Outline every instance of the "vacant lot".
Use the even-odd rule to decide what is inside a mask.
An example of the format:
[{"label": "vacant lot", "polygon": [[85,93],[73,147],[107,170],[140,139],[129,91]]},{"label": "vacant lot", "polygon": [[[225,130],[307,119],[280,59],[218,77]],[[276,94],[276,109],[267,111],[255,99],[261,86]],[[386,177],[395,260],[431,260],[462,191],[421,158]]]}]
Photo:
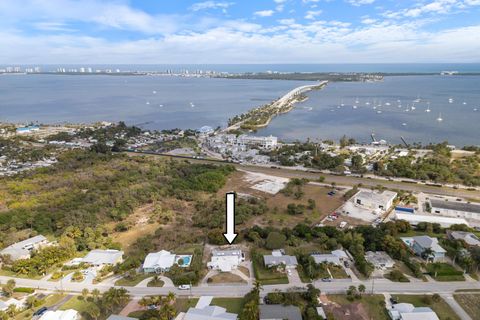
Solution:
[{"label": "vacant lot", "polygon": [[454,297],[455,299],[470,316],[473,320],[479,317],[480,313],[480,295],[476,294],[455,294]]},{"label": "vacant lot", "polygon": [[231,273],[225,272],[224,273],[220,273],[209,278],[207,281],[210,284],[234,283],[247,283],[239,276]]},{"label": "vacant lot", "polygon": [[214,298],[212,301],[211,305],[222,307],[227,309],[227,312],[238,314],[242,311],[244,303],[244,299],[242,298]]},{"label": "vacant lot", "polygon": [[437,281],[465,281],[462,271],[455,269],[452,265],[445,263],[431,263],[426,266],[427,272]]},{"label": "vacant lot", "polygon": [[356,300],[352,302],[347,299],[345,295],[328,295],[327,299],[331,302],[324,306],[326,313],[333,314],[334,319],[339,320],[348,320],[352,319],[367,320],[373,319],[378,320],[389,320],[386,310],[382,304],[384,297],[383,295],[364,295],[361,300]]}]

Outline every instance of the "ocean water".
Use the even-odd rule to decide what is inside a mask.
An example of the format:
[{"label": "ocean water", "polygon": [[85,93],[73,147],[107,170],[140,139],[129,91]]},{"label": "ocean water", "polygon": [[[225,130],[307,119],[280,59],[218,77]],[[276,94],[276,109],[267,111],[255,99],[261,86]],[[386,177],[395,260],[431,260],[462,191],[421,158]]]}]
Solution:
[{"label": "ocean water", "polygon": [[21,122],[34,122],[55,124],[64,123],[88,123],[98,121],[123,121],[146,129],[197,128],[206,125],[214,127],[226,125],[229,118],[275,99],[296,87],[305,83],[297,81],[234,80],[201,78],[188,78],[157,76],[98,76],[38,75],[9,75],[0,77],[0,121]]},{"label": "ocean water", "polygon": [[[480,145],[480,76],[401,76],[399,77],[386,77],[383,82],[367,83],[331,83],[323,90],[310,92],[308,101],[298,104],[292,112],[277,117],[268,128],[260,130],[258,134],[274,134],[285,140],[324,139],[338,140],[344,134],[363,142],[369,142],[373,132],[377,139],[384,139],[391,143],[401,143],[401,136],[409,143],[418,142],[426,143],[447,141],[458,146],[469,145]],[[374,100],[379,106],[373,110]],[[342,101],[346,106],[341,107]],[[437,121],[440,117],[444,121]],[[418,103],[413,102],[420,99]]]},{"label": "ocean water", "polygon": [[[122,121],[148,129],[197,128],[206,125],[214,127],[226,125],[229,118],[277,98],[294,88],[309,83],[301,81],[240,80],[154,76],[110,76],[0,75],[0,121],[52,123],[88,123],[96,121]],[[287,141],[311,139],[338,139],[345,134],[363,142],[368,142],[372,133],[379,139],[384,139],[392,143],[400,143],[401,135],[409,142],[439,142],[447,140],[454,145],[480,145],[480,76],[401,76],[385,78],[384,82],[368,83],[331,83],[323,90],[310,92],[308,101],[299,104],[292,112],[275,118],[268,128],[259,130],[258,135],[273,134]],[[383,105],[376,110],[372,109],[374,101]],[[413,101],[418,98],[422,100],[412,109]],[[352,108],[358,98],[357,109]],[[425,112],[428,106],[430,102],[430,113]],[[342,101],[346,106],[338,108]],[[443,122],[436,121],[441,115]]]}]

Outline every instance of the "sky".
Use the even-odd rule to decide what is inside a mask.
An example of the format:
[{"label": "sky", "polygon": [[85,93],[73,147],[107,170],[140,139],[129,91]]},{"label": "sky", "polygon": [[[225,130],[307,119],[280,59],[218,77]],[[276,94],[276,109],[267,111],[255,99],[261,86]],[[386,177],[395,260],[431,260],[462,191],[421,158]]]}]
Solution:
[{"label": "sky", "polygon": [[76,64],[87,63],[110,64],[233,64],[328,63],[476,63],[480,62],[480,0],[246,0],[210,0],[206,1],[184,0],[0,0],[0,64]]}]

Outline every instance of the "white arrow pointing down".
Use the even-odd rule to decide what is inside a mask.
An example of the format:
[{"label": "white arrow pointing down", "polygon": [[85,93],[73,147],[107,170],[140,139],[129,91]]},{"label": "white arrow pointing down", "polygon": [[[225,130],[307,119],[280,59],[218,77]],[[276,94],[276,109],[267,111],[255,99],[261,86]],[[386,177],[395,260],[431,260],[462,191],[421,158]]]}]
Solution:
[{"label": "white arrow pointing down", "polygon": [[225,238],[228,242],[231,245],[237,236],[235,232],[235,193],[227,193],[226,196],[226,233],[223,234]]}]

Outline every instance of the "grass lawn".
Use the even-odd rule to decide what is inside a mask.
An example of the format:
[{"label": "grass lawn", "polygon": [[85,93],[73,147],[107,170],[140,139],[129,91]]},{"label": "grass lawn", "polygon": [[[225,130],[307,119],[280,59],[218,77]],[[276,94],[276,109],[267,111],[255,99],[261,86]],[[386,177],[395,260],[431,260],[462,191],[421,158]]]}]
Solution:
[{"label": "grass lawn", "polygon": [[136,285],[142,281],[153,276],[150,274],[138,274],[132,279],[122,278],[116,281],[115,284],[117,286],[127,286],[132,287]]},{"label": "grass lawn", "polygon": [[177,298],[175,303],[175,307],[178,312],[186,312],[189,308],[194,307],[195,307],[199,299],[197,298],[187,299],[189,298]]},{"label": "grass lawn", "polygon": [[256,257],[252,257],[252,260],[255,277],[260,283],[264,285],[283,284],[289,284],[288,276],[284,273],[269,269],[265,268],[262,255],[258,254]]},{"label": "grass lawn", "polygon": [[226,272],[224,273],[220,273],[211,277],[206,281],[211,284],[228,283],[246,283],[245,279],[244,281],[240,276],[230,273]]},{"label": "grass lawn", "polygon": [[72,309],[76,310],[80,313],[82,313],[88,311],[90,303],[87,301],[83,299],[79,298],[79,296],[74,296],[64,304],[60,307],[60,310],[65,310]]},{"label": "grass lawn", "polygon": [[32,275],[34,276],[27,275],[17,274],[13,272],[8,270],[0,269],[0,276],[14,277],[21,278],[30,279],[39,280],[44,276],[40,275]]},{"label": "grass lawn", "polygon": [[30,310],[26,310],[20,313],[15,316],[15,320],[28,320],[32,319],[33,312],[45,306],[45,307],[49,307],[53,306],[62,300],[65,296],[60,294],[53,294],[48,296],[47,296],[43,304],[40,305],[34,308],[34,311]]},{"label": "grass lawn", "polygon": [[238,314],[242,311],[244,304],[244,299],[242,298],[214,298],[212,301],[211,305],[219,306],[227,309],[227,312]]},{"label": "grass lawn", "polygon": [[361,300],[355,300],[352,302],[347,299],[346,295],[328,295],[328,299],[339,304],[339,305],[347,307],[351,305],[356,303],[360,303],[364,307],[368,317],[372,319],[379,320],[388,320],[390,319],[386,310],[383,303],[384,301],[384,295],[370,295],[364,294]]},{"label": "grass lawn", "polygon": [[430,307],[434,311],[441,320],[448,320],[446,319],[455,320],[460,319],[447,303],[442,299],[438,302],[433,302],[430,296],[420,295],[393,295],[398,301],[400,303],[410,303],[417,307]]},{"label": "grass lawn", "polygon": [[[426,266],[427,272],[437,281],[465,281],[462,271],[456,270],[452,265],[445,263],[431,263]],[[437,275],[435,278],[435,274]]]},{"label": "grass lawn", "polygon": [[345,279],[349,278],[349,275],[348,275],[343,267],[334,265],[329,265],[328,268],[332,275],[334,279]]},{"label": "grass lawn", "polygon": [[455,299],[470,316],[473,319],[477,318],[480,313],[480,295],[476,294],[455,294],[454,297]]},{"label": "grass lawn", "polygon": [[163,287],[164,285],[164,281],[163,281],[159,279],[155,280],[156,279],[152,279],[152,280],[148,282],[147,287]]}]

